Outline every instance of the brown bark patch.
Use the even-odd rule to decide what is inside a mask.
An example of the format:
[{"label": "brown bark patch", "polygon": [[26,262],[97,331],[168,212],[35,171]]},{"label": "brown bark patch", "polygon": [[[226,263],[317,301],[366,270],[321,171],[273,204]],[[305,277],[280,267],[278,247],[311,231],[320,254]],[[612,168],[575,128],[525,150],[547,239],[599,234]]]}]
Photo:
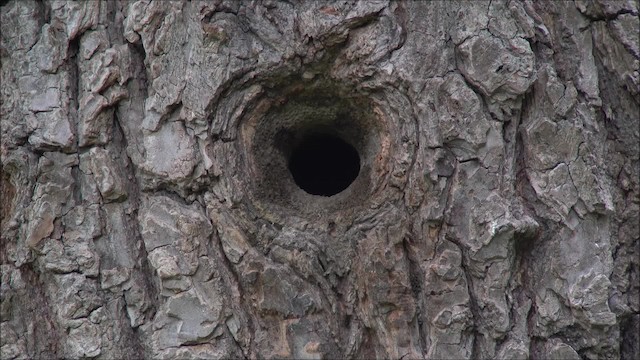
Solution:
[{"label": "brown bark patch", "polygon": [[5,224],[13,212],[13,204],[16,194],[16,186],[12,183],[10,174],[3,170],[5,169],[0,169],[0,226],[1,229],[4,229],[6,225]]}]

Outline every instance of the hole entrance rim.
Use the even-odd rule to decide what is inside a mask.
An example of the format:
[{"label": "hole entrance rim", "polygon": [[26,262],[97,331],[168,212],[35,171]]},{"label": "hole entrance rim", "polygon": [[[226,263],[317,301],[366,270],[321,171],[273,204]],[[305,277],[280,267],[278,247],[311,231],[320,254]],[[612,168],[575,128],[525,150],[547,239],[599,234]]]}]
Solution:
[{"label": "hole entrance rim", "polygon": [[[322,83],[301,86],[295,82],[282,89],[273,89],[265,96],[256,101],[258,105],[243,116],[240,135],[243,140],[242,150],[249,155],[242,158],[247,176],[237,179],[247,190],[253,208],[260,214],[278,222],[287,223],[292,218],[333,218],[337,217],[350,218],[359,212],[375,207],[388,196],[383,184],[389,180],[390,143],[393,124],[388,118],[388,111],[382,107],[378,98],[367,92],[346,88],[344,84]],[[303,190],[295,183],[288,164],[292,150],[306,134],[322,132],[338,136],[357,150],[360,160],[360,169],[357,177],[345,190],[332,196],[313,195]]]}]

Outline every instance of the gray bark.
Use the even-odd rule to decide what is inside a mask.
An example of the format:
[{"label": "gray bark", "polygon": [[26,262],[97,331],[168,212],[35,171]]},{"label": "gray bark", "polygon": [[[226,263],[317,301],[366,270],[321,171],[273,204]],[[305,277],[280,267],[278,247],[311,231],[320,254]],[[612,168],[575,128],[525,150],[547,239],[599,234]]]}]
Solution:
[{"label": "gray bark", "polygon": [[[331,1],[12,1],[1,4],[1,261],[0,358],[226,358],[563,359],[640,358],[639,246],[639,1]],[[296,185],[286,162],[306,133],[329,131],[356,147],[362,163],[358,177],[346,190],[330,197],[311,195]]]}]

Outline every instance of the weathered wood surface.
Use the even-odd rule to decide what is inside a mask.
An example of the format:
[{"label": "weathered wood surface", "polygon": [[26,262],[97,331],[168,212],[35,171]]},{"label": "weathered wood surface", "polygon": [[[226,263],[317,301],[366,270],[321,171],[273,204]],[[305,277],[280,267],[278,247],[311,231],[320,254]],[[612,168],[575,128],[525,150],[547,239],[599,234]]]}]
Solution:
[{"label": "weathered wood surface", "polygon": [[[1,358],[243,358],[566,359],[639,358],[639,90],[638,1],[314,1],[13,1],[1,4],[1,150],[2,180],[0,350]],[[302,131],[319,126],[333,129],[360,151],[361,173],[348,189],[333,197],[311,196],[294,185],[285,158]]]}]

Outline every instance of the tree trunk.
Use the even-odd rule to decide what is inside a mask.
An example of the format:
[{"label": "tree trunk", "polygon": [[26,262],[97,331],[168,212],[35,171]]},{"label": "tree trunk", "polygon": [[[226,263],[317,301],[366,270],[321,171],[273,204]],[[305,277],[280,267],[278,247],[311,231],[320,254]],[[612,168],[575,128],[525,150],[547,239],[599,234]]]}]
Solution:
[{"label": "tree trunk", "polygon": [[12,1],[1,4],[1,165],[1,358],[226,358],[561,359],[640,358],[639,246],[639,1],[340,1],[40,1]]}]

